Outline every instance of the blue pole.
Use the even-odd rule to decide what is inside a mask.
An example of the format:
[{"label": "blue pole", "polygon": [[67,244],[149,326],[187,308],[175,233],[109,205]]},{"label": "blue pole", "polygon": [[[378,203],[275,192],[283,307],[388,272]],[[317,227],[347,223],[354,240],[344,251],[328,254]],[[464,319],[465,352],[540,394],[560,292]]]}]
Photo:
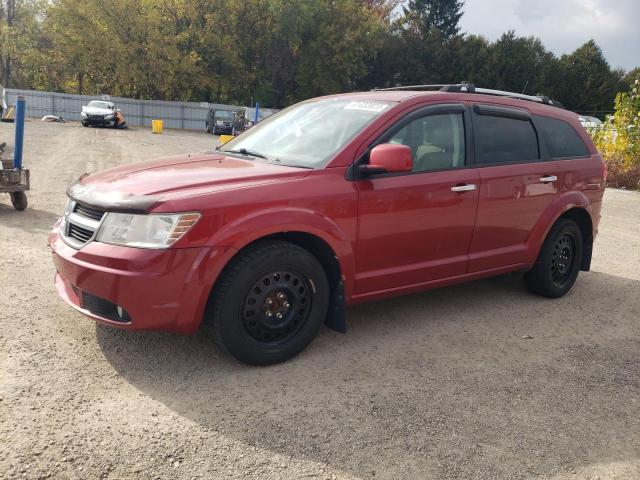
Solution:
[{"label": "blue pole", "polygon": [[259,104],[257,101],[256,103],[255,112],[254,121],[254,125],[258,123]]},{"label": "blue pole", "polygon": [[16,107],[15,132],[14,159],[14,168],[18,169],[22,169],[22,160],[24,136],[25,110],[26,103],[23,96],[19,96],[17,100]]}]

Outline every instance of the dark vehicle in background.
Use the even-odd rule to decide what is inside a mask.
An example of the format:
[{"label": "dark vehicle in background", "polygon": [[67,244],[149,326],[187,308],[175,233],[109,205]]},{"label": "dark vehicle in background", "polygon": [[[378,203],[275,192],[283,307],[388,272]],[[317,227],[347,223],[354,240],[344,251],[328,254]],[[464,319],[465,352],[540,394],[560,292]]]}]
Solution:
[{"label": "dark vehicle in background", "polygon": [[223,134],[232,134],[233,130],[235,113],[233,110],[221,109],[211,109],[208,114],[206,122],[206,132],[216,135]]},{"label": "dark vehicle in background", "polygon": [[98,100],[92,100],[87,106],[82,106],[81,117],[81,122],[84,127],[97,126],[117,128],[121,128],[125,127],[126,123],[124,116],[119,109],[118,110],[113,102]]},{"label": "dark vehicle in background", "polygon": [[[238,134],[243,132],[254,125],[255,121],[256,111],[255,107],[253,108],[249,107],[246,107],[235,113],[233,129],[234,127],[233,135]],[[278,110],[262,108],[258,108],[258,122],[262,121],[277,112]]]}]

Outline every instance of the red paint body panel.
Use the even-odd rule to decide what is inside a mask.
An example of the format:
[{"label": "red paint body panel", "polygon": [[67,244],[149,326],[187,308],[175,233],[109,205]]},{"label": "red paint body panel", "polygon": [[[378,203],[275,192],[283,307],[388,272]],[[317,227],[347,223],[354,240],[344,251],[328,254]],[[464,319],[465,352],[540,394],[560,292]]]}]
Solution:
[{"label": "red paint body panel", "polygon": [[[62,298],[75,308],[91,316],[101,323],[129,330],[163,330],[186,334],[196,332],[199,326],[210,290],[211,284],[233,252],[229,249],[208,247],[164,250],[150,250],[121,247],[92,242],[79,251],[66,245],[58,235],[56,226],[49,238],[54,264],[57,270],[56,287]],[[122,306],[130,315],[133,321],[129,323],[117,322],[91,315],[82,305],[80,299],[72,286]]]},{"label": "red paint body panel", "polygon": [[517,164],[480,168],[480,199],[473,238],[469,252],[469,272],[476,272],[531,261],[527,249],[527,240],[533,228],[542,214],[558,194],[555,183],[546,184],[540,183],[539,178],[557,173],[556,161],[545,162]]},{"label": "red paint body panel", "polygon": [[357,182],[360,197],[357,268],[355,292],[359,294],[398,287],[466,273],[468,261],[467,254],[472,237],[478,201],[478,191],[456,193],[451,191],[451,187],[458,184],[479,182],[477,169],[457,170],[380,178]]},{"label": "red paint body panel", "polygon": [[[546,235],[557,218],[570,208],[582,208],[591,216],[595,236],[600,216],[600,204],[604,188],[602,161],[574,114],[544,105],[502,98],[444,92],[370,92],[348,95],[356,99],[374,99],[400,102],[372,122],[342,148],[323,169],[311,170],[238,159],[216,153],[174,157],[146,163],[119,167],[85,177],[78,183],[83,192],[103,199],[123,194],[154,199],[146,211],[151,213],[200,212],[202,217],[189,232],[168,250],[150,250],[113,246],[93,241],[76,251],[61,240],[55,227],[49,239],[57,272],[56,287],[65,301],[98,321],[118,328],[193,333],[199,328],[211,289],[221,272],[237,252],[257,239],[282,232],[303,232],[322,239],[334,252],[344,282],[347,305],[529,268],[535,260]],[[573,125],[592,153],[590,158],[483,167],[470,166],[457,170],[381,176],[353,181],[346,178],[349,168],[380,134],[411,111],[435,103],[474,103],[524,107],[532,113],[563,119]],[[84,309],[72,286],[122,306],[133,319],[126,325],[98,317]],[[451,187],[462,184],[477,184],[478,190],[452,193]],[[540,177],[556,174],[558,180],[550,184],[539,183]]]}]

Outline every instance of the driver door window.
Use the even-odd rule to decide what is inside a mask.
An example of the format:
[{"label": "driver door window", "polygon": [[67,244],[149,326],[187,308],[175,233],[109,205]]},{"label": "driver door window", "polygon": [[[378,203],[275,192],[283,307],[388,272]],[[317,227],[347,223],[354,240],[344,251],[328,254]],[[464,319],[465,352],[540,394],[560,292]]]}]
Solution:
[{"label": "driver door window", "polygon": [[465,166],[465,136],[463,115],[455,113],[429,115],[413,120],[398,131],[389,139],[389,143],[406,145],[411,148],[413,155],[413,172],[421,172],[459,168]]}]

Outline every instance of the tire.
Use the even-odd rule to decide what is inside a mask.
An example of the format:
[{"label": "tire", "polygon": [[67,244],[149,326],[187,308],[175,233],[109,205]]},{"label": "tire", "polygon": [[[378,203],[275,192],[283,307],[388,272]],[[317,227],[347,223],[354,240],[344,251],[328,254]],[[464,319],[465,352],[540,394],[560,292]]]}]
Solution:
[{"label": "tire", "polygon": [[213,130],[212,132],[214,136],[217,136],[218,135],[218,131],[216,127],[214,125]]},{"label": "tire", "polygon": [[224,271],[212,292],[207,309],[207,322],[212,324],[215,340],[219,347],[241,361],[253,365],[267,365],[283,362],[297,355],[313,340],[326,317],[329,301],[329,285],[323,268],[317,259],[305,249],[285,241],[270,240],[257,243],[232,260]]},{"label": "tire", "polygon": [[583,251],[583,240],[580,228],[573,220],[562,218],[555,223],[544,242],[535,265],[524,277],[527,286],[533,293],[550,298],[558,298],[564,296],[573,286],[579,273]]},{"label": "tire", "polygon": [[81,122],[83,127],[87,127],[89,126],[87,122]]},{"label": "tire", "polygon": [[12,204],[15,209],[19,211],[22,211],[26,209],[28,205],[28,201],[25,192],[20,191],[18,192],[11,192],[10,195]]}]

